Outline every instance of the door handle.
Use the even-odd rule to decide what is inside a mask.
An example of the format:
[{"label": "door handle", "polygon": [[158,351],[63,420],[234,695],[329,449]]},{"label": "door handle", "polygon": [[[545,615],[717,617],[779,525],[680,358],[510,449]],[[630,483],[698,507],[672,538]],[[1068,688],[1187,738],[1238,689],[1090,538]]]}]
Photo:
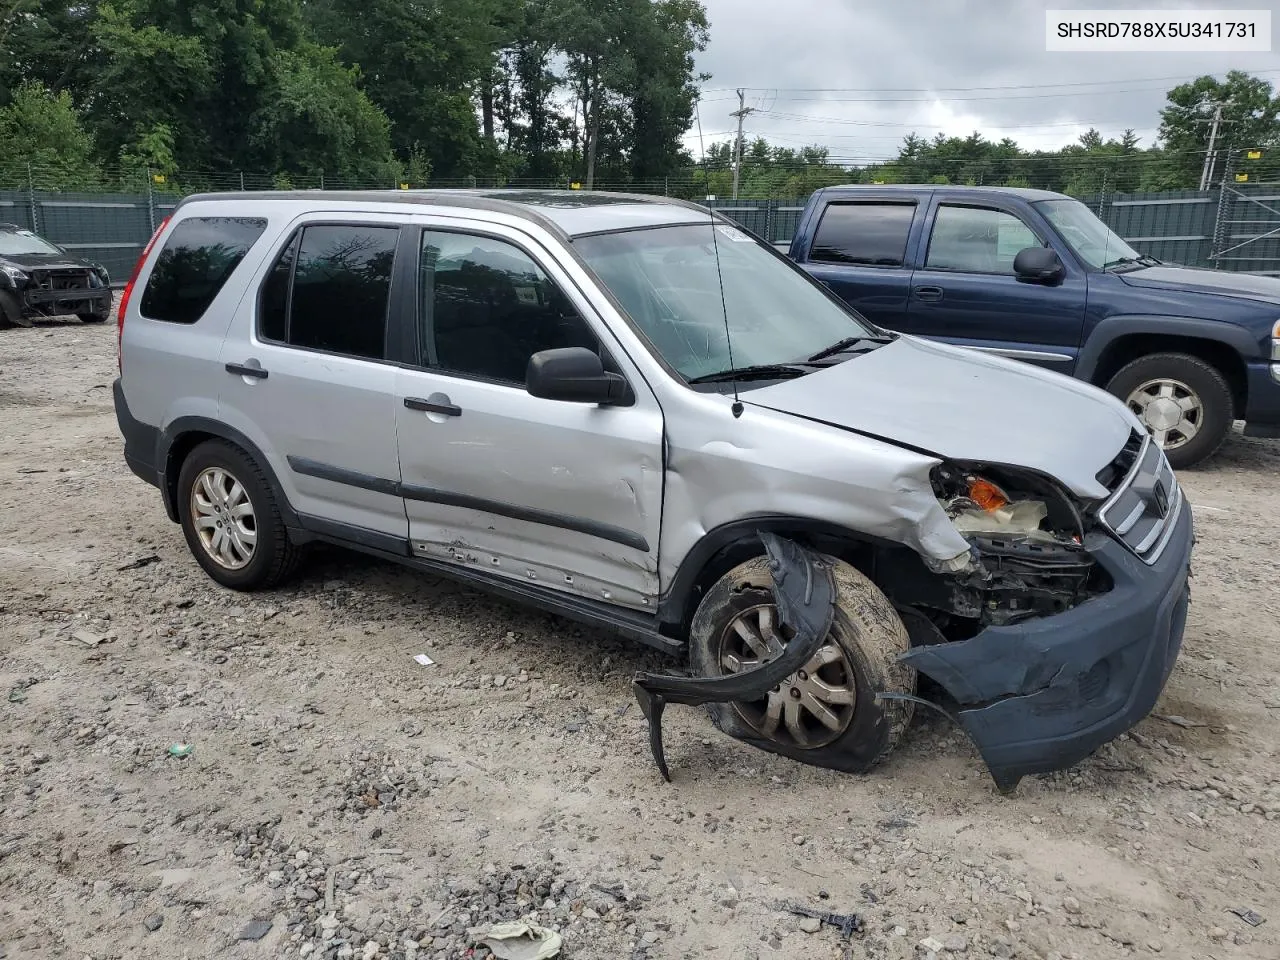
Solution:
[{"label": "door handle", "polygon": [[234,363],[226,363],[225,368],[228,373],[264,380],[268,378],[268,371],[258,366],[251,366],[246,364]]},{"label": "door handle", "polygon": [[914,288],[913,292],[917,300],[932,302],[942,300],[944,291],[940,286],[919,286]]},{"label": "door handle", "polygon": [[403,400],[404,406],[409,409],[453,417],[458,417],[462,415],[461,407],[448,403],[439,403],[420,398],[408,397]]}]

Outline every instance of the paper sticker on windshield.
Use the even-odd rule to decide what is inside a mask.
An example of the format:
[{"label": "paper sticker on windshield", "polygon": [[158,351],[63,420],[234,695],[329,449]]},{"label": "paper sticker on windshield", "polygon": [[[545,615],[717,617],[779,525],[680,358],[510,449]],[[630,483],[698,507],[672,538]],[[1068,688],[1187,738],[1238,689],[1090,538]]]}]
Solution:
[{"label": "paper sticker on windshield", "polygon": [[723,235],[735,242],[752,242],[752,238],[746,234],[734,227],[726,225],[717,225],[716,229]]}]

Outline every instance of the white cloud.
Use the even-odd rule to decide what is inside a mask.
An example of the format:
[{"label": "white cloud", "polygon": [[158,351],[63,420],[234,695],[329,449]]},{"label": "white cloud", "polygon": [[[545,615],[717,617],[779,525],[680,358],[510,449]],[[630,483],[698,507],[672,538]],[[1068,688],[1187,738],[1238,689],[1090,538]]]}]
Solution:
[{"label": "white cloud", "polygon": [[[712,73],[700,111],[706,144],[730,139],[735,122],[729,115],[738,106],[732,87],[749,86],[747,104],[762,111],[747,118],[746,131],[792,147],[815,143],[828,147],[834,157],[869,158],[894,155],[906,133],[964,135],[977,130],[994,140],[1007,135],[1029,149],[1048,149],[1072,143],[1091,126],[1113,137],[1132,127],[1146,145],[1153,143],[1166,91],[1183,78],[1242,69],[1265,74],[1280,86],[1280,54],[1049,53],[1044,50],[1044,10],[1100,7],[1098,0],[918,0],[908,6],[869,0],[704,0],[711,23],[711,46],[698,60],[698,69]],[[1196,4],[1143,0],[1142,8],[1233,8],[1239,3],[1202,0]],[[699,149],[696,127],[685,141],[696,157]]]}]

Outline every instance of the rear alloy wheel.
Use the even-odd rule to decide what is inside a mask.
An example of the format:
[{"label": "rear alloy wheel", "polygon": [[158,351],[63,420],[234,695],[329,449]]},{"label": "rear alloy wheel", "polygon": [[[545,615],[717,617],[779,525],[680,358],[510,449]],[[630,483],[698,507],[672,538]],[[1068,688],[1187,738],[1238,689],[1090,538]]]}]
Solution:
[{"label": "rear alloy wheel", "polygon": [[[851,772],[864,772],[885,758],[903,737],[913,712],[910,701],[877,699],[877,693],[914,694],[916,672],[897,660],[911,646],[905,626],[883,593],[854,567],[835,561],[836,607],[832,629],[809,661],[778,685],[752,702],[709,705],[713,720],[723,732],[768,750],[809,764]],[[695,614],[690,633],[690,658],[699,676],[713,677],[749,671],[777,657],[791,640],[790,631],[781,625],[771,589],[772,583],[765,558],[756,558],[733,569],[708,590]]]},{"label": "rear alloy wheel", "polygon": [[1190,466],[1207,458],[1218,449],[1229,431],[1234,414],[1231,389],[1219,371],[1201,359],[1190,355],[1169,353],[1146,356],[1132,362],[1120,370],[1107,386],[1108,391],[1123,401],[1162,447],[1175,469]]},{"label": "rear alloy wheel", "polygon": [[198,475],[192,487],[190,509],[194,528],[201,545],[212,560],[228,570],[241,570],[251,561],[256,547],[257,535],[256,519],[253,506],[243,485],[222,467],[208,467]]},{"label": "rear alloy wheel", "polygon": [[179,474],[177,493],[179,516],[190,551],[203,568],[217,583],[240,591],[274,586],[290,574],[298,562],[299,550],[290,540],[268,481],[260,468],[242,450],[224,441],[212,440],[198,445],[186,458]]}]

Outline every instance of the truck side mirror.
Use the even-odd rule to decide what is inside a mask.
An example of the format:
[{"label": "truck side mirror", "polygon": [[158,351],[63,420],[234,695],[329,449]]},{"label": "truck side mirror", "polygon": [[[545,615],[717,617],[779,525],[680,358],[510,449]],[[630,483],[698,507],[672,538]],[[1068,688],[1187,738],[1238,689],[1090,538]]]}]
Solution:
[{"label": "truck side mirror", "polygon": [[627,406],[634,402],[634,395],[626,379],[618,374],[606,372],[599,354],[583,347],[569,347],[544,350],[532,355],[528,363],[526,377],[526,389],[529,394],[536,397],[567,402],[616,405]]},{"label": "truck side mirror", "polygon": [[1065,274],[1065,267],[1055,251],[1051,248],[1038,246],[1023,249],[1016,255],[1013,266],[1015,275],[1019,281],[1047,285],[1053,285],[1059,282]]}]

